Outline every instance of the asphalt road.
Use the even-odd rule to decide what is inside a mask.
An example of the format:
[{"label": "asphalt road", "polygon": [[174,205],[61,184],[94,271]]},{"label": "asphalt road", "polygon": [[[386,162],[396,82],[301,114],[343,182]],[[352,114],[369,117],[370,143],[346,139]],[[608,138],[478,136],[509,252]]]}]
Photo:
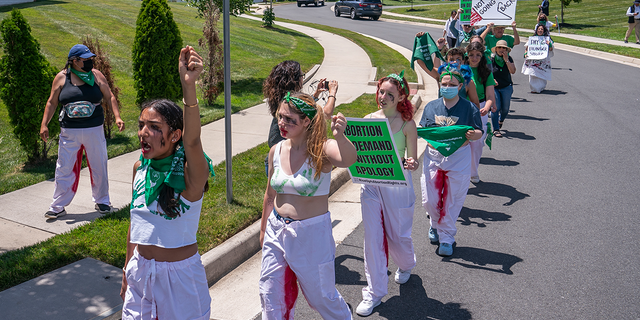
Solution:
[{"label": "asphalt road", "polygon": [[[430,226],[420,202],[419,172],[414,173],[414,184],[417,197],[413,233],[418,264],[407,284],[399,286],[390,279],[389,294],[369,318],[374,319],[640,319],[640,223],[638,194],[640,148],[640,69],[557,49],[552,59],[553,79],[542,94],[530,94],[527,77],[521,74],[523,48],[520,44],[512,52],[517,68],[511,112],[504,125],[505,137],[495,138],[493,150],[485,148],[480,168],[481,183],[471,186],[458,222],[457,246],[453,257],[443,258],[435,254],[436,247],[429,244],[426,233]],[[322,7],[276,6],[275,13],[277,17],[329,25],[379,37],[411,49],[416,31],[427,31],[439,36],[443,30],[382,21],[354,20],[334,17],[329,5]],[[361,300],[361,288],[366,285],[362,249],[363,229],[361,225],[336,250],[336,280],[338,289],[354,309]],[[301,294],[296,311],[296,319],[320,319],[319,314],[309,308]],[[396,268],[390,260],[389,269],[392,273]]]}]

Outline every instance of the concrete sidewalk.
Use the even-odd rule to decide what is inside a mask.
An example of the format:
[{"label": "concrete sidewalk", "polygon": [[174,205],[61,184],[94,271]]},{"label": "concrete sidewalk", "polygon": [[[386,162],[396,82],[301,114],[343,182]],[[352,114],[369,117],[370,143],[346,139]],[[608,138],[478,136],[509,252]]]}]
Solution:
[{"label": "concrete sidewalk", "polygon": [[[117,287],[120,282],[121,271],[117,268],[86,259],[6,290],[0,293],[0,308],[3,312],[3,316],[12,319],[88,319],[117,318],[120,301]],[[89,222],[100,216],[93,208],[94,204],[91,200],[89,175],[86,167],[81,173],[78,191],[71,205],[65,208],[69,214],[56,220],[46,220],[42,214],[48,209],[53,192],[53,180],[46,181],[0,196],[0,206],[12,209],[0,211],[0,253],[36,243]],[[323,46],[325,55],[322,64],[308,73],[304,92],[310,92],[309,85],[318,79],[326,78],[338,81],[337,105],[349,102],[366,92],[375,92],[375,88],[368,85],[373,72],[370,60],[364,50],[348,40],[334,34],[293,24],[277,23],[283,27],[298,30],[314,38]],[[254,147],[266,141],[269,127],[272,119],[264,103],[232,115],[232,147],[234,155]],[[228,242],[203,255],[203,259],[210,283],[215,282],[228,271],[221,272],[220,264],[230,260],[243,261],[257,251],[257,234],[255,226],[242,232]],[[132,167],[139,157],[139,150],[108,160],[111,202],[115,210],[130,203]],[[224,121],[220,120],[202,127],[203,148],[216,164],[225,159],[225,148]],[[226,265],[232,269],[238,265]],[[348,57],[341,53],[350,52]],[[31,307],[25,309],[25,302]]]}]

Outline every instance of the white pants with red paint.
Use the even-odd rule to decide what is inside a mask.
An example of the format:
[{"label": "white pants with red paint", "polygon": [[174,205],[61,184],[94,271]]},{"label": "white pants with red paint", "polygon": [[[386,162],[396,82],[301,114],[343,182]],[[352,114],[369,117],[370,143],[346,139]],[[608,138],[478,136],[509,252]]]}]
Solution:
[{"label": "white pants with red paint", "polygon": [[422,202],[430,218],[431,227],[437,229],[440,243],[446,243],[453,244],[456,233],[456,222],[464,203],[468,190],[470,181],[471,157],[471,147],[468,145],[458,149],[457,151],[448,157],[444,157],[435,149],[428,147],[425,153],[424,160],[423,173],[421,178]]},{"label": "white pants with red paint", "polygon": [[366,185],[362,186],[360,195],[362,218],[365,230],[364,239],[364,252],[365,272],[368,286],[362,289],[363,300],[379,300],[388,293],[388,260],[389,254],[397,266],[403,270],[411,270],[416,266],[416,260],[411,236],[415,199],[415,195],[410,174],[406,174],[408,177],[409,187],[382,187]]},{"label": "white pants with red paint", "polygon": [[288,224],[271,214],[268,219],[262,251],[262,261],[259,288],[262,307],[262,320],[294,320],[294,310],[298,292],[297,282],[299,283],[306,300],[313,309],[319,312],[323,319],[332,319],[339,320],[352,319],[351,313],[345,301],[335,287],[335,244],[332,232],[330,213],[303,220],[295,221]]},{"label": "white pants with red paint", "polygon": [[[471,152],[472,162],[470,176],[475,177],[479,177],[478,169],[483,150],[487,136],[487,124],[489,117],[489,112],[485,116],[481,116],[482,126],[483,130],[483,134],[481,139],[472,141],[469,144],[471,148]],[[486,101],[480,104],[480,108],[484,108]]]},{"label": "white pants with red paint", "polygon": [[136,248],[126,268],[125,275],[128,284],[122,309],[122,320],[173,319],[209,320],[211,301],[205,270],[198,253],[184,260],[173,262],[159,262],[141,257]]},{"label": "white pants with red paint", "polygon": [[74,129],[76,128],[61,128],[59,139],[58,157],[56,165],[53,201],[49,210],[56,212],[62,211],[66,206],[70,204],[77,191],[82,161],[83,150],[86,155],[91,178],[92,198],[95,203],[110,205],[107,165],[108,158],[106,147],[106,140],[104,134],[103,125],[95,127]]}]

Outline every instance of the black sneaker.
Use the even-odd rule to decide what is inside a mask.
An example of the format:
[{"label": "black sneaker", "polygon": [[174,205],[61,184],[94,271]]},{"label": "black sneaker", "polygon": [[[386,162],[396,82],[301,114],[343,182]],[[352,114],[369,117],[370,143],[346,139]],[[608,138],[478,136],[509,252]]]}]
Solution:
[{"label": "black sneaker", "polygon": [[111,208],[109,205],[101,204],[96,204],[95,206],[95,210],[102,214],[106,214],[111,212]]},{"label": "black sneaker", "polygon": [[62,216],[66,215],[66,210],[63,209],[61,212],[47,211],[44,215],[46,218],[51,219],[55,219]]},{"label": "black sneaker", "polygon": [[624,40],[624,43],[628,43],[628,40]]}]

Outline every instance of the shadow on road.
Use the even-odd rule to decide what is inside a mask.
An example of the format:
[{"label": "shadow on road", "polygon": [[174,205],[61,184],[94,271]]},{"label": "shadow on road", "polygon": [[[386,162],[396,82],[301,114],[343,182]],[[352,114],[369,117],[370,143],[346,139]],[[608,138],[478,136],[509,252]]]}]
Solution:
[{"label": "shadow on road", "polygon": [[411,275],[409,281],[400,287],[400,295],[391,297],[374,310],[380,317],[388,319],[416,320],[421,319],[444,319],[459,320],[472,319],[471,314],[467,309],[461,308],[461,304],[457,303],[443,303],[434,299],[430,299],[425,291],[422,279],[417,275]]},{"label": "shadow on road", "polygon": [[366,286],[367,284],[366,279],[362,278],[359,272],[350,270],[347,266],[343,265],[343,262],[350,259],[359,261],[363,266],[364,262],[363,258],[353,255],[345,254],[336,257],[335,262],[335,278],[336,284],[355,285],[359,285]]},{"label": "shadow on road", "polygon": [[[470,225],[475,224],[479,227],[486,227],[485,222],[510,221],[511,216],[501,212],[491,212],[483,210],[475,209],[471,209],[463,207],[460,213],[458,221],[463,225]],[[484,222],[476,222],[477,219],[480,219]]]},{"label": "shadow on road", "polygon": [[519,162],[511,160],[499,160],[492,158],[484,157],[480,159],[480,164],[488,165],[503,166],[516,166],[520,164]]},{"label": "shadow on road", "polygon": [[545,121],[550,120],[547,118],[541,118],[525,115],[515,115],[509,114],[508,119],[528,120],[541,121]]},{"label": "shadow on road", "polygon": [[[511,102],[533,102],[525,98],[523,98],[512,96],[511,100],[513,101]],[[509,111],[512,112],[514,111]]]},{"label": "shadow on road", "polygon": [[555,96],[559,95],[563,95],[567,94],[567,92],[559,90],[550,90],[546,89],[539,94],[549,95],[553,95]]},{"label": "shadow on road", "polygon": [[511,186],[499,183],[489,182],[482,182],[469,189],[468,195],[474,195],[483,198],[487,197],[491,195],[497,196],[506,197],[511,200],[503,204],[503,206],[509,206],[518,201],[526,198],[531,196],[519,191],[515,188]]},{"label": "shadow on road", "polygon": [[[456,247],[453,256],[445,258],[443,258],[443,262],[454,263],[466,268],[484,270],[512,275],[514,273],[511,269],[515,264],[523,261],[522,259],[513,255],[490,251],[483,249],[468,247]],[[495,265],[495,268],[490,267]]]},{"label": "shadow on road", "polygon": [[501,129],[502,134],[502,138],[512,139],[529,140],[535,140],[537,139],[533,136],[529,135],[522,132],[505,130],[506,129]]}]

